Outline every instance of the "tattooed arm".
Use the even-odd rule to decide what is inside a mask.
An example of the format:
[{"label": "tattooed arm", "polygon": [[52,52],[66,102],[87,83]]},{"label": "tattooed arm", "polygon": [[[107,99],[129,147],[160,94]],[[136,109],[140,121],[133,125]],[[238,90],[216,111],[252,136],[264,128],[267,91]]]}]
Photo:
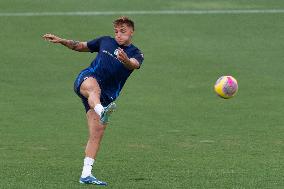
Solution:
[{"label": "tattooed arm", "polygon": [[72,40],[63,39],[59,37],[52,34],[47,34],[43,35],[43,37],[44,39],[54,43],[59,43],[69,48],[70,49],[81,52],[88,52],[90,51],[87,46],[87,42],[83,42]]}]

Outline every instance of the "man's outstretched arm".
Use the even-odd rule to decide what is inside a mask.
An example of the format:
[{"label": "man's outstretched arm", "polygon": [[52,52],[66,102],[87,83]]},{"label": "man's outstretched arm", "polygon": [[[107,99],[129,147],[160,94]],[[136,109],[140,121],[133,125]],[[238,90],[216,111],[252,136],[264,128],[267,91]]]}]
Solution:
[{"label": "man's outstretched arm", "polygon": [[88,47],[87,46],[87,42],[83,42],[72,40],[63,39],[55,35],[51,34],[47,34],[43,35],[43,37],[44,39],[53,43],[58,43],[63,45],[69,48],[70,49],[80,52],[88,52],[90,51]]}]

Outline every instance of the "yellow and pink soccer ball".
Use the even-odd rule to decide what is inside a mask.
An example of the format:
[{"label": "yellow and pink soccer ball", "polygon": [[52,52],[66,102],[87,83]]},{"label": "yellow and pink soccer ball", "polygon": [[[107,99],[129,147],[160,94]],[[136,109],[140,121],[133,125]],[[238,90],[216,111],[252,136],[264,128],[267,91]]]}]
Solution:
[{"label": "yellow and pink soccer ball", "polygon": [[230,76],[221,76],[216,82],[214,88],[214,89],[218,96],[219,96],[226,99],[232,98],[237,92],[238,90],[238,85],[237,81],[234,77]]}]

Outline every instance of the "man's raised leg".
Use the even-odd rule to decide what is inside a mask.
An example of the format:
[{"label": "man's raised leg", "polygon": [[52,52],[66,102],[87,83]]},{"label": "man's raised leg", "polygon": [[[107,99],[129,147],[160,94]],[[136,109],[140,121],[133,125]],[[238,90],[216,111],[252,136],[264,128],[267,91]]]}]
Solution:
[{"label": "man's raised leg", "polygon": [[95,110],[95,111],[100,117],[104,110],[103,106],[101,104],[100,100],[101,90],[99,85],[96,79],[92,77],[90,77],[85,80],[84,80],[82,84],[81,83],[80,92],[81,94],[88,99],[88,103],[91,109]]}]

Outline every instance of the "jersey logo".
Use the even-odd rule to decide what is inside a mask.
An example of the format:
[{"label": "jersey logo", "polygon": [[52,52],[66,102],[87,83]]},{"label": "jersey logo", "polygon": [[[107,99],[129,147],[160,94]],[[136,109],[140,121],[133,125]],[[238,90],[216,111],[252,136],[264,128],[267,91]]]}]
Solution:
[{"label": "jersey logo", "polygon": [[119,50],[117,48],[114,52],[114,56],[115,54],[117,57]]},{"label": "jersey logo", "polygon": [[115,56],[109,52],[105,50],[101,51],[104,53],[112,57],[121,62],[117,57],[118,51],[118,50],[117,48],[114,52],[114,54],[117,56]]}]

